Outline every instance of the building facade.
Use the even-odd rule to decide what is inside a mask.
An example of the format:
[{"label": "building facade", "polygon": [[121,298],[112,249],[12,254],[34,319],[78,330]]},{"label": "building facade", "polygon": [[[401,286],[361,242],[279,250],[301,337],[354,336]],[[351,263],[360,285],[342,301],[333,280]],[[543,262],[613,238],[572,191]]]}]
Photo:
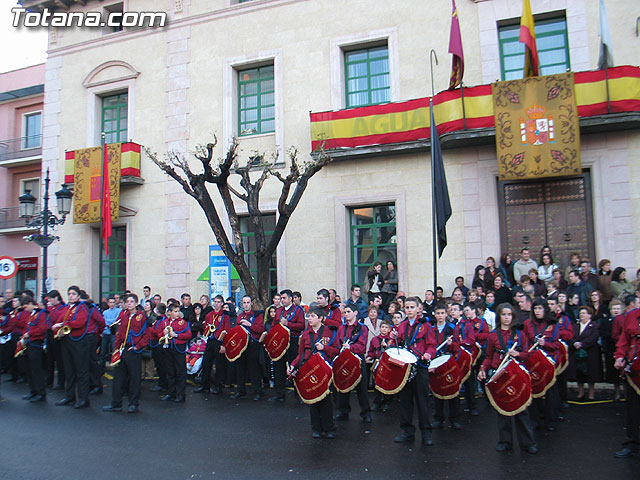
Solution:
[{"label": "building facade", "polygon": [[[407,2],[311,0],[165,0],[127,0],[120,2],[22,1],[27,8],[67,8],[71,11],[156,11],[160,2],[169,19],[166,26],[153,28],[50,28],[43,122],[43,169],[51,167],[54,186],[64,181],[66,151],[100,145],[100,132],[107,132],[107,142],[133,141],[160,153],[173,150],[187,155],[217,134],[220,158],[235,135],[245,162],[257,152],[283,154],[290,145],[308,157],[311,147],[310,113],[353,108],[423,98],[430,94],[430,49],[440,58],[433,74],[436,92],[448,87],[450,57],[447,53],[451,15],[451,1]],[[568,178],[499,182],[494,135],[489,128],[481,133],[471,129],[441,138],[453,214],[447,226],[449,243],[439,263],[439,282],[449,294],[455,276],[463,275],[470,281],[475,265],[528,245],[534,253],[548,243],[564,265],[572,250],[597,260],[604,257],[633,271],[640,263],[640,195],[640,124],[638,108],[619,114],[602,115],[583,124],[581,140],[583,174]],[[362,281],[366,268],[375,261],[397,261],[400,290],[416,295],[433,286],[431,248],[431,187],[428,143],[370,148],[356,146],[333,152],[335,160],[314,177],[290,223],[274,260],[274,287],[299,289],[308,301],[319,287],[335,287],[344,297],[350,284]],[[60,230],[61,242],[51,248],[50,275],[56,288],[79,282],[96,296],[101,262],[105,292],[127,288],[139,292],[144,284],[166,297],[189,291],[194,295],[208,292],[208,283],[197,280],[208,263],[208,247],[216,242],[200,208],[143,155],[139,180],[121,184],[121,210],[110,258],[100,256],[98,225],[65,224]],[[458,0],[457,8],[465,57],[464,85],[473,86],[521,76],[523,53],[517,38],[522,3],[503,0]],[[599,2],[595,0],[532,0],[543,74],[596,70],[599,51]],[[612,28],[615,64],[637,66],[640,43],[635,30],[640,4],[630,1],[605,2]],[[266,183],[261,199],[263,211],[275,218],[279,181]],[[640,102],[638,90],[631,97]]]}]

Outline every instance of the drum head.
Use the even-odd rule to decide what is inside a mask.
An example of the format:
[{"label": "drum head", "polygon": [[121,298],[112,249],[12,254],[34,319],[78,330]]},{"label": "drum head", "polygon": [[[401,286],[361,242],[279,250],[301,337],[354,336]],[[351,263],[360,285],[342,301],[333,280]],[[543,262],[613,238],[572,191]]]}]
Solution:
[{"label": "drum head", "polygon": [[403,348],[397,347],[391,347],[386,350],[387,355],[392,359],[407,364],[415,364],[418,360],[417,356],[408,350]]},{"label": "drum head", "polygon": [[435,369],[448,362],[452,355],[446,354],[438,357],[432,360],[429,364],[429,369]]},{"label": "drum head", "polygon": [[430,370],[435,368],[435,370],[429,374],[429,382],[433,395],[437,398],[444,400],[452,399],[459,395],[462,376],[460,369],[455,359],[450,355],[443,355],[433,360],[429,365]]}]

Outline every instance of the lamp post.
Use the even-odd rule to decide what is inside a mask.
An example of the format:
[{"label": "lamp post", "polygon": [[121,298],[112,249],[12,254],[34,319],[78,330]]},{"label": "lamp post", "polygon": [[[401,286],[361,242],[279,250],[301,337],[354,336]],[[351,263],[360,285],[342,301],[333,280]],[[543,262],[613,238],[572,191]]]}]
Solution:
[{"label": "lamp post", "polygon": [[46,284],[48,259],[47,254],[48,247],[59,237],[49,234],[49,227],[53,227],[64,224],[67,215],[70,211],[73,193],[63,184],[61,189],[55,193],[57,201],[57,208],[60,218],[59,218],[49,210],[49,186],[50,180],[49,173],[49,169],[47,169],[45,180],[45,187],[43,199],[43,207],[41,211],[36,214],[35,209],[35,204],[36,200],[29,190],[19,197],[19,209],[20,217],[24,218],[27,227],[41,228],[41,232],[25,238],[29,241],[33,241],[39,245],[43,251],[42,297],[44,298],[47,292]]}]

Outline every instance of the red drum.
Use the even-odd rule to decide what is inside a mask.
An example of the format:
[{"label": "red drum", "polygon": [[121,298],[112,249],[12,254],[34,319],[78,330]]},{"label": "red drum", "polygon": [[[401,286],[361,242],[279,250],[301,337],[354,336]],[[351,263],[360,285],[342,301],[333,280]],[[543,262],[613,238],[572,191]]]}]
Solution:
[{"label": "red drum", "polygon": [[482,350],[480,345],[476,342],[472,345],[472,352],[471,350],[472,358],[472,365],[475,366],[477,362],[480,357]]},{"label": "red drum", "polygon": [[114,351],[111,358],[111,366],[114,367],[118,365],[120,363],[123,351],[123,349],[121,348]]},{"label": "red drum", "polygon": [[375,384],[375,388],[382,393],[390,395],[395,394],[402,390],[410,378],[414,365],[419,360],[416,356],[408,350],[397,347],[390,347],[382,354],[374,375]]},{"label": "red drum", "polygon": [[625,375],[627,380],[629,384],[635,391],[640,396],[640,356],[637,356],[629,366],[625,370]]},{"label": "red drum", "polygon": [[304,403],[311,404],[318,402],[324,399],[329,393],[332,377],[332,370],[330,366],[318,352],[309,358],[300,368],[294,379],[294,383],[299,395]]},{"label": "red drum", "polygon": [[333,377],[333,382],[339,393],[347,393],[354,389],[359,383],[362,377],[361,370],[361,359],[349,349],[345,349],[335,358],[332,365]]},{"label": "red drum", "polygon": [[26,342],[24,342],[22,338],[17,343],[14,355],[14,358],[17,358],[22,355],[26,352]]},{"label": "red drum", "polygon": [[568,345],[563,341],[559,341],[562,347],[558,353],[558,359],[555,370],[556,370],[556,375],[560,375],[565,371],[568,366]]},{"label": "red drum", "polygon": [[464,383],[469,377],[471,373],[471,369],[473,365],[473,356],[465,347],[460,347],[458,355],[456,361],[460,369],[461,373],[461,383]]},{"label": "red drum", "polygon": [[288,349],[290,344],[290,330],[285,326],[279,323],[272,326],[266,336],[264,342],[264,346],[267,353],[272,361],[278,361],[284,356]]},{"label": "red drum", "polygon": [[223,345],[225,348],[225,356],[229,362],[233,362],[239,358],[248,346],[249,340],[249,333],[247,329],[241,325],[237,325],[227,332],[223,340]]},{"label": "red drum", "polygon": [[539,398],[545,395],[548,389],[554,385],[556,380],[555,375],[555,363],[553,359],[543,351],[537,348],[529,357],[525,363],[525,365],[530,374],[532,386],[532,394],[533,398]]},{"label": "red drum", "polygon": [[532,387],[530,375],[524,367],[514,359],[509,359],[505,364],[496,371],[486,384],[486,390],[488,399],[492,406],[501,414],[507,416],[514,416],[524,411],[531,404],[532,398]]},{"label": "red drum", "polygon": [[[435,397],[444,400],[452,399],[459,395],[462,377],[460,369],[454,357],[448,354],[439,356],[430,362],[429,367],[430,372],[429,377],[429,381],[430,387]],[[435,371],[431,372],[432,368]]]}]

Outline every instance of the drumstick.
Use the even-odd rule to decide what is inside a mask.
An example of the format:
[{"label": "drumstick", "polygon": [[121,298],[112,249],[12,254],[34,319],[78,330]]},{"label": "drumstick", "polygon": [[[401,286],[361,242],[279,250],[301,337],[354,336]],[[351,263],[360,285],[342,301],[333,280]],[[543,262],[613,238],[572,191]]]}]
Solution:
[{"label": "drumstick", "polygon": [[535,348],[537,348],[540,342],[540,339],[544,338],[540,334],[539,338],[537,338],[536,342],[528,349],[528,353],[532,352]]},{"label": "drumstick", "polygon": [[450,335],[437,347],[436,352],[437,353],[445,346],[450,338],[452,338],[453,335]]},{"label": "drumstick", "polygon": [[[495,370],[498,371],[511,357],[511,356],[507,351],[507,353],[497,369]],[[510,350],[516,348],[518,344],[518,341],[516,341]]]}]

